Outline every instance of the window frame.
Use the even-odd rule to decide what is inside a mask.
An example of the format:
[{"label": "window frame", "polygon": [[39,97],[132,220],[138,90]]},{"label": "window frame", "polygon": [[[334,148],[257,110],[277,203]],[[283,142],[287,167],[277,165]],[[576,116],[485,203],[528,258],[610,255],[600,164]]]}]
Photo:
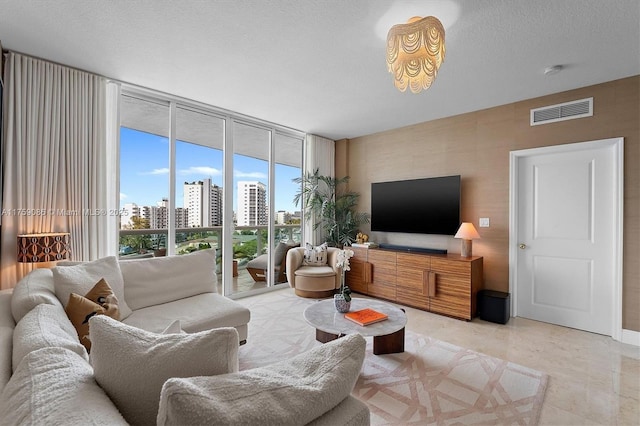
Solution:
[{"label": "window frame", "polygon": [[[306,133],[298,130],[199,102],[133,85],[122,83],[118,97],[118,104],[124,96],[169,106],[169,153],[169,201],[167,209],[170,216],[167,225],[167,255],[175,255],[176,230],[174,217],[176,206],[176,194],[175,185],[177,177],[176,162],[176,112],[178,108],[210,116],[223,121],[223,141],[222,145],[223,157],[223,188],[233,188],[234,153],[234,144],[233,127],[237,124],[252,126],[268,132],[268,177],[267,181],[268,193],[268,217],[267,230],[269,237],[268,243],[270,248],[268,258],[267,287],[239,293],[232,293],[233,275],[233,245],[225,242],[233,240],[234,227],[233,216],[233,190],[223,190],[222,260],[222,286],[224,295],[231,298],[239,298],[274,290],[289,285],[285,283],[275,284],[273,274],[274,268],[273,249],[275,245],[276,228],[275,223],[276,218],[275,199],[276,140],[278,135],[299,140],[301,145],[300,168],[302,174],[304,167]],[[118,160],[118,169],[116,175],[116,194],[120,193],[120,139],[118,138],[117,156]],[[301,235],[304,229],[304,216],[302,213],[300,225]],[[121,117],[118,117],[118,135],[121,127]],[[120,236],[120,228],[118,227],[117,241]],[[207,145],[195,143],[206,148]]]}]

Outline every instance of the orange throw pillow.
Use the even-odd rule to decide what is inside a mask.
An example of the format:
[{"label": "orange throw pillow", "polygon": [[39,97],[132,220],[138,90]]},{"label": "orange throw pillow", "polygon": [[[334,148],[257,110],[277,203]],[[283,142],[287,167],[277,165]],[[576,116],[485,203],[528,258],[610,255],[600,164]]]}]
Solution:
[{"label": "orange throw pillow", "polygon": [[80,342],[84,345],[89,353],[92,345],[89,339],[89,319],[95,315],[106,315],[116,320],[120,320],[118,301],[111,288],[105,280],[101,279],[84,297],[74,293],[70,294],[69,301],[65,310],[71,322],[77,331]]},{"label": "orange throw pillow", "polygon": [[96,303],[105,309],[105,314],[114,319],[120,321],[120,315],[118,305],[118,300],[111,288],[103,277],[84,297]]},{"label": "orange throw pillow", "polygon": [[87,352],[90,352],[91,347],[91,343],[89,339],[89,319],[95,315],[105,314],[106,310],[96,303],[82,296],[72,293],[71,292],[68,304],[65,310],[71,322],[77,331],[80,342],[85,346]]}]

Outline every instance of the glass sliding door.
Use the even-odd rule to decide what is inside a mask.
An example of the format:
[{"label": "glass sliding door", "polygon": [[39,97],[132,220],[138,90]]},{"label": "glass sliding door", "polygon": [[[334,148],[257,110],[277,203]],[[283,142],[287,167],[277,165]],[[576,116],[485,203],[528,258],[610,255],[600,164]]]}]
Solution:
[{"label": "glass sliding door", "polygon": [[121,258],[136,258],[186,254],[200,249],[215,248],[217,257],[214,267],[218,274],[218,292],[231,297],[252,294],[286,282],[283,258],[278,246],[281,242],[289,244],[300,242],[300,216],[291,202],[297,189],[291,180],[301,175],[303,134],[212,107],[137,88],[128,87],[123,89],[120,100],[120,167],[119,178],[121,211],[119,237]]},{"label": "glass sliding door", "polygon": [[269,151],[271,134],[269,130],[239,122],[233,122],[233,186],[234,194],[233,198],[235,223],[235,230],[233,236],[233,246],[234,258],[237,264],[239,279],[234,282],[230,294],[236,294],[264,288],[268,285],[270,272],[268,248],[269,234],[268,228],[269,170]]},{"label": "glass sliding door", "polygon": [[274,185],[273,194],[274,204],[272,220],[274,231],[274,237],[272,241],[272,250],[274,254],[274,266],[277,273],[273,284],[287,283],[285,267],[286,259],[286,250],[301,243],[301,213],[296,208],[293,202],[293,198],[298,191],[299,186],[292,181],[302,175],[302,138],[276,133],[272,152],[274,169]]},{"label": "glass sliding door", "polygon": [[120,211],[119,256],[126,259],[148,257],[161,253],[161,248],[166,248],[167,222],[166,204],[169,196],[169,102],[126,95],[121,95],[120,155]]},{"label": "glass sliding door", "polygon": [[174,220],[175,232],[175,254],[183,254],[202,249],[216,248],[216,270],[218,278],[218,290],[222,295],[222,264],[223,190],[223,161],[224,119],[203,111],[178,105],[176,109],[175,186]]}]

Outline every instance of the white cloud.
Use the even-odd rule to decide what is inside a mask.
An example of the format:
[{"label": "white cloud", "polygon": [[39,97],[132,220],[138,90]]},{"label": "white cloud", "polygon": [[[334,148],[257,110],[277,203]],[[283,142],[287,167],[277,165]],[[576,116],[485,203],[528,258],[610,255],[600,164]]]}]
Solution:
[{"label": "white cloud", "polygon": [[245,178],[262,179],[266,179],[267,175],[261,172],[243,172],[238,170],[234,170],[234,176],[238,178]]},{"label": "white cloud", "polygon": [[169,172],[169,168],[161,168],[157,169],[153,169],[152,171],[148,172],[139,172],[140,175],[161,175],[168,174]]},{"label": "white cloud", "polygon": [[127,198],[127,195],[123,193],[120,193],[120,200],[123,200]]},{"label": "white cloud", "polygon": [[180,174],[185,175],[189,175],[194,174],[210,176],[219,176],[222,174],[221,170],[212,167],[204,166],[192,166],[187,169],[183,169],[179,171]]}]

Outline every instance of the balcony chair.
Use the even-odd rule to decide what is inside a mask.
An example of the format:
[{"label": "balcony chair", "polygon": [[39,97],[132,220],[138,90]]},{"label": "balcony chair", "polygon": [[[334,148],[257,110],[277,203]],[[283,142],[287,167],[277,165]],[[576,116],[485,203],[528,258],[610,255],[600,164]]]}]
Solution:
[{"label": "balcony chair", "polygon": [[[283,242],[280,242],[274,252],[274,275],[276,279],[275,282],[278,283],[286,282],[286,270],[285,266],[286,256],[289,250],[300,245],[298,244],[291,244]],[[268,254],[263,254],[248,262],[246,268],[253,279],[257,282],[266,281],[266,274],[268,266]]]},{"label": "balcony chair", "polygon": [[286,257],[286,277],[289,284],[294,290],[296,295],[307,298],[319,298],[332,297],[336,289],[340,289],[340,269],[335,267],[338,253],[340,249],[332,247],[327,247],[327,264],[320,266],[312,266],[303,264],[305,248],[301,247],[289,250]]}]

